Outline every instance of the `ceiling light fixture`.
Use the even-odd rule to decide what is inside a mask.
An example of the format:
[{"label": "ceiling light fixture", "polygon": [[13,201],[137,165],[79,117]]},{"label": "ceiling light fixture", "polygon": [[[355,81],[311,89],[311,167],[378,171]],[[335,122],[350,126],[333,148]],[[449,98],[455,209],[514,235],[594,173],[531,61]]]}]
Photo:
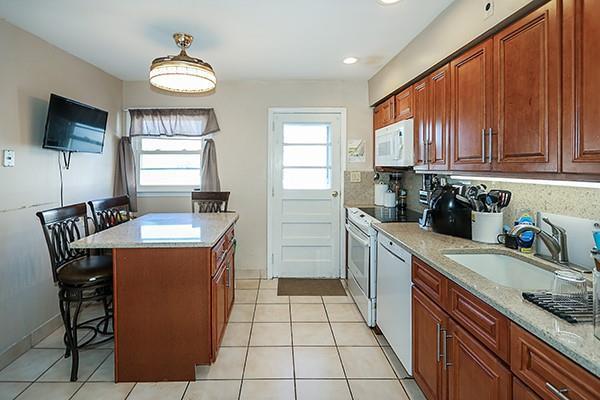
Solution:
[{"label": "ceiling light fixture", "polygon": [[354,57],[348,57],[344,59],[343,58],[343,63],[348,65],[355,64],[357,61],[358,63],[358,58]]},{"label": "ceiling light fixture", "polygon": [[151,64],[149,78],[151,85],[164,90],[180,93],[206,93],[216,88],[216,77],[211,65],[199,59],[188,56],[186,50],[191,44],[194,38],[190,35],[185,33],[176,33],[172,36],[177,45],[181,50],[179,54],[175,56],[167,56],[154,59]]},{"label": "ceiling light fixture", "polygon": [[399,2],[401,0],[377,0],[380,4],[385,5],[391,5]]}]

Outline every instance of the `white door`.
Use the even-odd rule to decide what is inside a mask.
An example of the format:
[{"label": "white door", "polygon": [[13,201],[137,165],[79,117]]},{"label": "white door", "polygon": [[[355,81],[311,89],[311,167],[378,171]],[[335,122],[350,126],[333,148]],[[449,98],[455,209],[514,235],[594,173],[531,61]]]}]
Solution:
[{"label": "white door", "polygon": [[340,276],[340,189],[341,163],[340,144],[342,115],[338,113],[276,113],[272,114],[271,149],[270,156],[271,174],[270,231],[271,267],[272,277],[319,277],[336,278]]}]

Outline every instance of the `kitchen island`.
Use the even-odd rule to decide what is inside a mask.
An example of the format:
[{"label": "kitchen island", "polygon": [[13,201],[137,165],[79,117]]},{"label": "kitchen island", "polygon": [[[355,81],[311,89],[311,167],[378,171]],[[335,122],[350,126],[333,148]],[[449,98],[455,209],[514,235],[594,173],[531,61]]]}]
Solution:
[{"label": "kitchen island", "polygon": [[115,355],[115,382],[195,381],[195,366],[211,364],[215,361],[234,298],[234,257],[235,247],[234,226],[239,216],[235,213],[195,214],[191,213],[170,213],[166,214],[148,214],[70,244],[72,248],[101,249],[112,249],[113,263]]}]

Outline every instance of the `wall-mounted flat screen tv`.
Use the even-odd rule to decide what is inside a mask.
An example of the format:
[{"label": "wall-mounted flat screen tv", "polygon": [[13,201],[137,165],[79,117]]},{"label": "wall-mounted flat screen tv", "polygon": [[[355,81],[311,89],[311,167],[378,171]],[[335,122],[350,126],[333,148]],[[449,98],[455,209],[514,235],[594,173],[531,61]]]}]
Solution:
[{"label": "wall-mounted flat screen tv", "polygon": [[108,114],[107,112],[51,93],[45,129],[45,133],[43,147],[45,148],[69,152],[102,153],[107,122]]}]

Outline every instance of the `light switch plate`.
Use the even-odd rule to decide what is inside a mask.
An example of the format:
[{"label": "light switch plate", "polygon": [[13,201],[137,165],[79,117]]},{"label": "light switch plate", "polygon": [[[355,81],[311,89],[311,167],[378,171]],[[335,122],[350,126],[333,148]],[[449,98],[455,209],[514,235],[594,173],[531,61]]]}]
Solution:
[{"label": "light switch plate", "polygon": [[3,153],[3,166],[6,167],[14,167],[15,165],[15,151],[13,150],[4,150]]},{"label": "light switch plate", "polygon": [[494,14],[494,1],[492,0],[482,0],[482,6],[484,18],[484,20],[490,17]]},{"label": "light switch plate", "polygon": [[359,172],[350,172],[350,182],[353,183],[360,183],[361,181],[361,173]]}]

